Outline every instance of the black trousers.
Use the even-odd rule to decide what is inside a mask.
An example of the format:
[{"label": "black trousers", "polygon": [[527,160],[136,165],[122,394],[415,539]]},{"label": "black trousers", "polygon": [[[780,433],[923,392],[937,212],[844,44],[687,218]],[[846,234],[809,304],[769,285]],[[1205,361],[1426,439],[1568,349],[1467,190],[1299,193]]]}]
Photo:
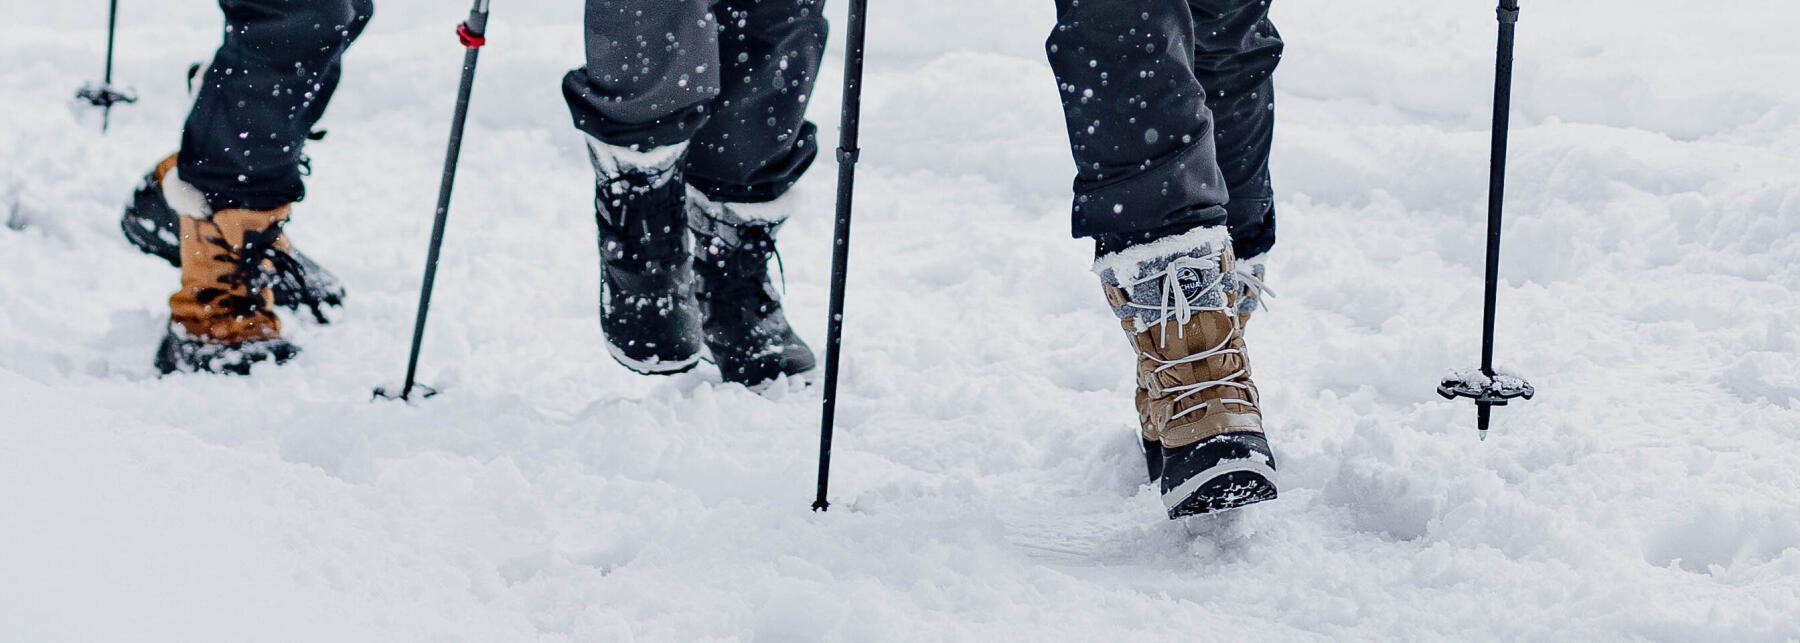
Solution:
[{"label": "black trousers", "polygon": [[577,129],[611,145],[649,147],[689,142],[686,172],[688,182],[716,200],[732,202],[771,201],[790,188],[817,156],[816,127],[804,118],[817,75],[828,30],[821,0],[588,0],[585,17],[587,64],[565,75],[563,89]]},{"label": "black trousers", "polygon": [[1057,76],[1077,171],[1072,229],[1076,236],[1098,238],[1103,248],[1156,238],[1201,226],[1228,225],[1240,258],[1265,253],[1275,242],[1273,195],[1268,168],[1274,120],[1272,77],[1284,47],[1268,16],[1268,0],[1057,0],[1058,24],[1046,43],[1050,62]]},{"label": "black trousers", "polygon": [[[688,141],[688,180],[718,201],[749,202],[773,200],[789,188],[817,156],[816,127],[803,119],[824,49],[827,27],[820,0],[588,0],[586,14],[588,65],[567,75],[563,88],[578,128],[606,142],[619,145],[657,146]],[[184,130],[180,160],[180,176],[204,192],[214,208],[271,209],[304,198],[300,164],[303,146],[338,84],[342,54],[363,30],[373,12],[372,0],[219,0],[227,21],[224,40],[205,76]]]},{"label": "black trousers", "polygon": [[219,0],[227,21],[223,42],[205,73],[183,132],[179,163],[180,176],[203,192],[214,209],[241,208],[267,210],[300,200],[305,195],[300,170],[303,146],[341,78],[341,56],[350,43],[359,36],[373,13],[373,0]]}]

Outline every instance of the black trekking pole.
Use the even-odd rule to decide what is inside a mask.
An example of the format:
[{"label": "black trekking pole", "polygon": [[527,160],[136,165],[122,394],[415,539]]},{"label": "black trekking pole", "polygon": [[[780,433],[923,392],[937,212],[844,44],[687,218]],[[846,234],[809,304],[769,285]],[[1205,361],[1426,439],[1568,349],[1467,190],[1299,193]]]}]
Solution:
[{"label": "black trekking pole", "polygon": [[113,105],[134,103],[138,99],[134,94],[117,90],[112,84],[114,53],[118,8],[118,0],[110,1],[105,69],[103,82],[97,86],[90,84],[83,87],[77,94],[78,99],[87,101],[90,105],[103,108],[103,134],[110,128],[110,111]]},{"label": "black trekking pole", "polygon": [[375,389],[375,396],[390,399],[409,400],[414,387],[423,389],[425,399],[438,393],[429,386],[417,384],[415,377],[434,284],[453,186],[480,48],[485,44],[484,34],[488,18],[489,0],[476,0],[468,19],[457,27],[457,34],[466,52],[440,189],[414,328],[407,370],[403,388],[396,397],[383,388]]},{"label": "black trekking pole", "polygon": [[1515,28],[1519,13],[1518,0],[1501,0],[1498,10],[1499,27],[1490,172],[1482,362],[1478,372],[1456,371],[1442,380],[1437,392],[1447,399],[1468,398],[1475,400],[1478,410],[1478,429],[1484,441],[1489,427],[1492,406],[1506,406],[1511,399],[1532,399],[1535,389],[1522,378],[1515,375],[1495,372],[1493,365],[1502,216],[1509,122]]},{"label": "black trekking pole", "polygon": [[817,496],[812,506],[815,511],[826,511],[830,507],[827,499],[832,442],[837,398],[850,239],[855,168],[859,157],[858,138],[865,41],[867,0],[851,0],[848,17],[849,21],[839,146],[837,152],[839,167],[830,298],[817,489]]}]

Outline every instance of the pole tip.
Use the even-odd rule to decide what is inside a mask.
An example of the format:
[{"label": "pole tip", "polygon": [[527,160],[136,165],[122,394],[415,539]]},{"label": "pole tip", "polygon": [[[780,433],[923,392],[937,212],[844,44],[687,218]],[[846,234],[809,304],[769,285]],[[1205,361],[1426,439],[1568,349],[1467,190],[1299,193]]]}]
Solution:
[{"label": "pole tip", "polygon": [[819,500],[812,504],[812,510],[815,512],[827,512],[830,506],[828,502],[824,500]]}]

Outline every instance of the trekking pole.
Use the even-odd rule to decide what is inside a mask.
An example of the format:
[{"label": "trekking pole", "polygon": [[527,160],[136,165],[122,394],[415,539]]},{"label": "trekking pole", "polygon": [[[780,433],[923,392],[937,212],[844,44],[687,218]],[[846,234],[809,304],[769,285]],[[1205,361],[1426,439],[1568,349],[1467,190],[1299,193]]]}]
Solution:
[{"label": "trekking pole", "polygon": [[88,84],[76,93],[79,99],[87,101],[90,105],[103,108],[103,134],[110,128],[110,111],[113,105],[134,103],[137,99],[136,95],[119,91],[112,86],[114,52],[118,7],[118,0],[110,1],[105,69],[103,82],[98,86]]},{"label": "trekking pole", "polygon": [[839,146],[836,153],[839,164],[830,302],[817,487],[817,496],[812,506],[814,511],[827,511],[830,505],[827,499],[832,442],[837,398],[850,239],[855,168],[859,157],[858,138],[865,41],[867,0],[851,0],[848,17],[849,21]]},{"label": "trekking pole", "polygon": [[453,186],[480,48],[486,43],[484,35],[489,13],[489,0],[476,0],[467,20],[458,26],[457,34],[466,51],[433,226],[414,328],[407,370],[403,387],[398,396],[391,395],[383,388],[376,388],[375,395],[382,398],[408,400],[415,387],[423,389],[425,399],[438,393],[432,387],[417,384],[415,377],[434,284]]},{"label": "trekking pole", "polygon": [[1490,172],[1482,362],[1478,372],[1454,372],[1444,378],[1437,389],[1445,399],[1472,398],[1478,407],[1478,430],[1482,440],[1486,439],[1492,407],[1507,405],[1510,400],[1518,398],[1529,400],[1535,395],[1535,389],[1521,377],[1494,371],[1493,361],[1504,190],[1509,124],[1515,29],[1520,10],[1517,0],[1501,0],[1497,11],[1499,27]]}]

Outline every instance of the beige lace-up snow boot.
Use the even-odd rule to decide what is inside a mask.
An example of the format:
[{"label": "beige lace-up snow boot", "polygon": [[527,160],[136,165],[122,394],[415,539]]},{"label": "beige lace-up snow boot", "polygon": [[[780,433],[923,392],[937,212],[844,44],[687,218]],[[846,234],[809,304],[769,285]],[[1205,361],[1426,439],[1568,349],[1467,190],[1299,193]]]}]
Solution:
[{"label": "beige lace-up snow boot", "polygon": [[1258,391],[1252,379],[1239,311],[1245,295],[1224,227],[1199,229],[1102,256],[1095,263],[1107,297],[1138,356],[1138,408],[1151,478],[1160,480],[1163,498],[1171,518],[1219,511],[1275,498],[1275,464],[1263,430]]}]

